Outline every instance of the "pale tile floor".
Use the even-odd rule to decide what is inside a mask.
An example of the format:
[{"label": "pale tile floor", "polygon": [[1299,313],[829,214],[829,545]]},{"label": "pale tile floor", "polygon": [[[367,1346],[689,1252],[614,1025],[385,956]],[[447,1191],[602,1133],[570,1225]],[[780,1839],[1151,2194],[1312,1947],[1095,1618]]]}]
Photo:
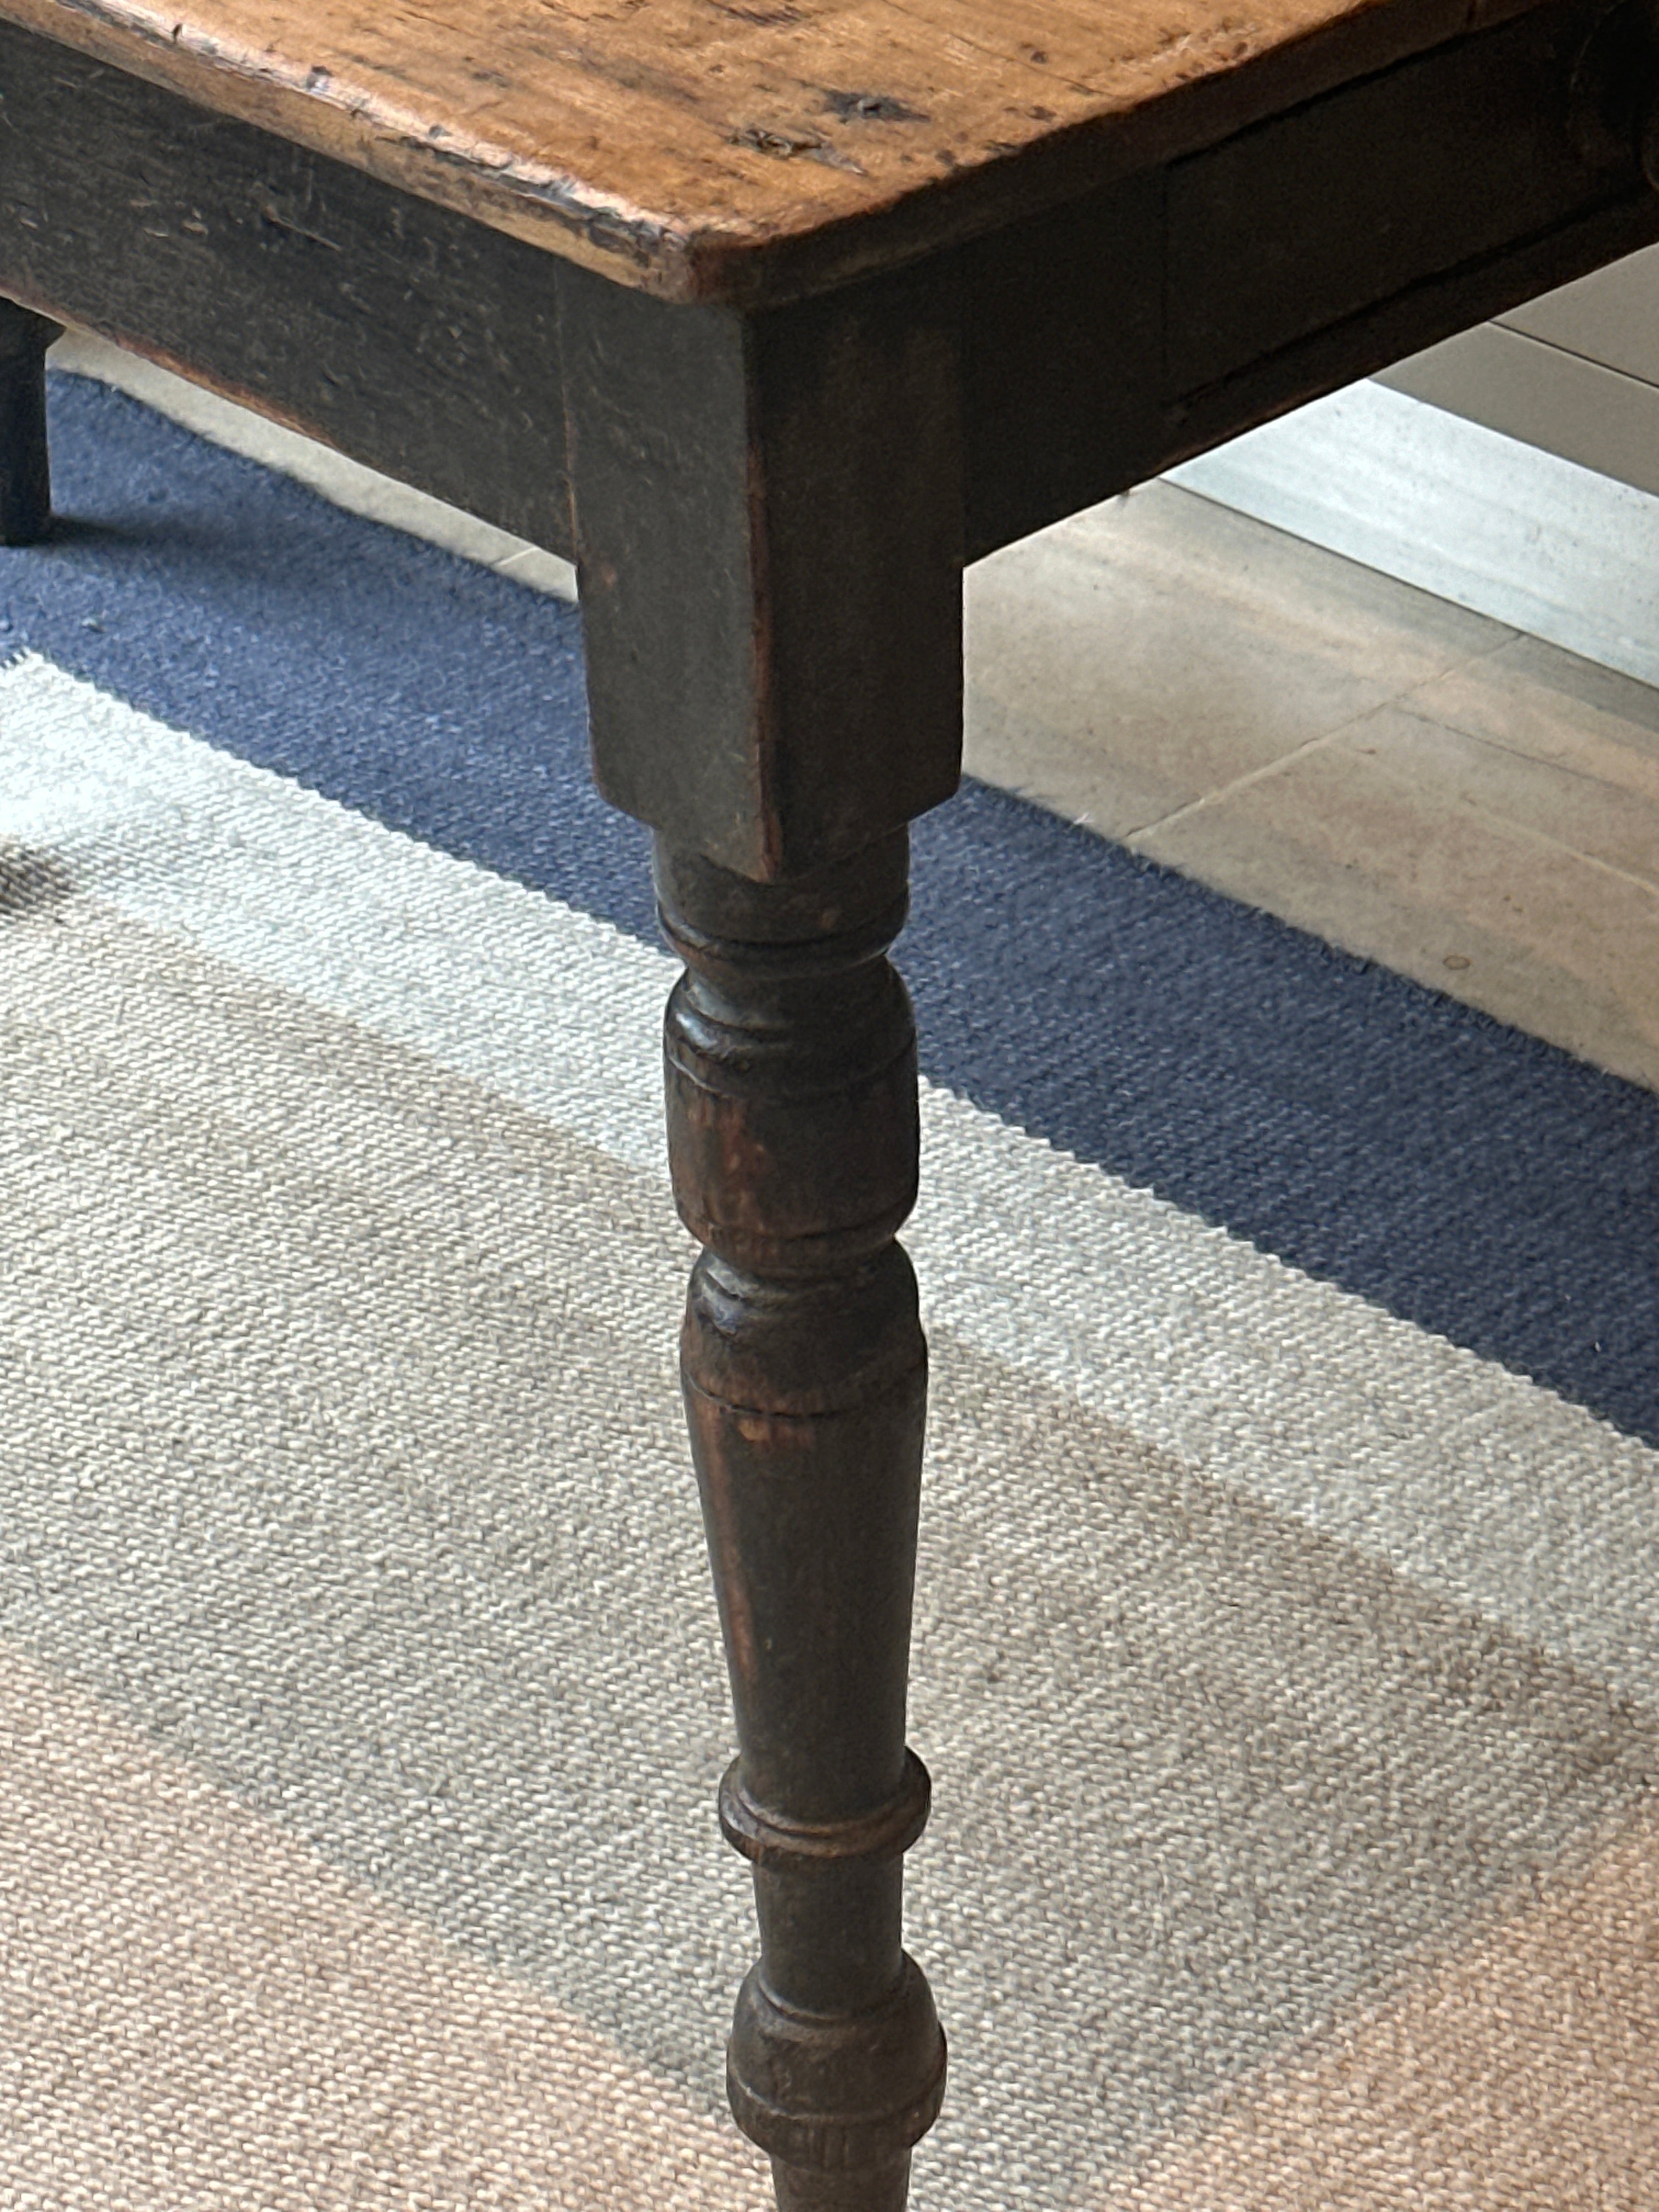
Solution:
[{"label": "pale tile floor", "polygon": [[975,774],[1034,798],[1162,862],[1653,1088],[1659,1088],[1659,692],[1160,483],[1002,551],[971,573],[969,592],[969,764]]},{"label": "pale tile floor", "polygon": [[[1147,855],[1645,1085],[1659,1089],[1659,693],[1159,483],[1000,552],[971,572],[968,593],[968,767]],[[574,596],[568,564],[100,343],[71,334],[53,358],[118,385],[208,435],[295,475],[346,507],[431,538],[534,587]]]}]

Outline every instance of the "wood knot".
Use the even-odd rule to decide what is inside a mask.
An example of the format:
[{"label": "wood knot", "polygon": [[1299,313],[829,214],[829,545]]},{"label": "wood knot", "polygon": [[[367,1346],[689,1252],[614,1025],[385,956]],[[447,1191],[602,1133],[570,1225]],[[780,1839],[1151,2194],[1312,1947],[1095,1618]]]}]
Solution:
[{"label": "wood knot", "polygon": [[842,121],[926,122],[931,119],[926,112],[916,110],[895,96],[866,92],[824,89],[825,107]]}]

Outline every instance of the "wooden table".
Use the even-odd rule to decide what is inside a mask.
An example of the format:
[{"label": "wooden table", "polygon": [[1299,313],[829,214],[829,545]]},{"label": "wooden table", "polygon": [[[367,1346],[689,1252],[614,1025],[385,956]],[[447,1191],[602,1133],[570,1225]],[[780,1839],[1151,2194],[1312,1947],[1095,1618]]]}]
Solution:
[{"label": "wooden table", "polygon": [[0,536],[23,543],[46,526],[42,317],[66,314],[579,563],[597,778],[608,797],[653,827],[664,927],[687,967],[666,1014],[669,1146],[679,1211],[702,1243],[683,1337],[685,1393],[743,1747],[720,1797],[726,1835],[752,1863],[763,1956],[739,1993],[728,2071],[738,2122],[769,2155],[785,2212],[896,2212],[944,2087],[944,2045],[924,1977],[900,1950],[901,1856],[927,1818],[928,1778],[904,1742],[906,1674],[926,1381],[913,1275],[896,1237],[916,1191],[915,1030],[887,950],[905,914],[908,821],[951,794],[959,773],[963,563],[1267,418],[1659,237],[1659,21],[1644,6],[1525,0],[432,0],[370,12],[354,0],[181,0],[183,15],[129,0],[0,0]]}]

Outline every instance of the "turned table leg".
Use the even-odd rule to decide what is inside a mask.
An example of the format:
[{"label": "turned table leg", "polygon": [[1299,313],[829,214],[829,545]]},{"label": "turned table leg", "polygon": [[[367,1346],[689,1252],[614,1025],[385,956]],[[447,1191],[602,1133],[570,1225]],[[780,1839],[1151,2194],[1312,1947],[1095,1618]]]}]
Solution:
[{"label": "turned table leg", "polygon": [[926,1358],[913,1269],[894,1236],[915,1200],[918,1138],[915,1033],[907,993],[885,954],[905,915],[908,839],[901,831],[842,863],[790,883],[757,884],[659,845],[657,881],[664,927],[688,970],[668,1004],[665,1054],[671,1165],[681,1217],[705,1249],[692,1274],[682,1348],[684,1393],[742,1748],[720,1790],[721,1826],[752,1866],[762,1955],[740,1991],[727,2063],[732,2105],[741,2127],[771,2158],[782,2212],[897,2212],[905,2202],[911,2146],[933,2122],[944,2089],[945,2046],[926,1980],[900,1947],[902,1855],[927,1817],[928,1777],[905,1742],[906,1683],[926,1393]]},{"label": "turned table leg", "polygon": [[46,350],[59,334],[61,325],[0,298],[0,545],[20,546],[37,542],[47,532],[51,510],[45,367]]},{"label": "turned table leg", "polygon": [[660,917],[687,972],[669,1001],[665,1040],[670,1158],[679,1212],[701,1243],[682,1340],[684,1395],[729,1665],[740,1753],[720,1793],[723,1828],[752,1867],[762,1956],[738,1995],[727,2075],[737,2122],[771,2159],[781,2212],[902,2212],[913,2145],[933,2122],[944,2089],[945,2045],[925,1978],[901,1949],[902,1856],[927,1819],[928,1778],[905,1743],[906,1686],[927,1376],[914,1273],[895,1237],[916,1197],[918,1119],[915,1031],[907,994],[885,956],[906,913],[908,821],[955,789],[961,746],[962,465],[959,306],[948,287],[874,282],[760,316],[663,302],[562,269],[560,340],[596,772],[603,792],[655,830]]}]

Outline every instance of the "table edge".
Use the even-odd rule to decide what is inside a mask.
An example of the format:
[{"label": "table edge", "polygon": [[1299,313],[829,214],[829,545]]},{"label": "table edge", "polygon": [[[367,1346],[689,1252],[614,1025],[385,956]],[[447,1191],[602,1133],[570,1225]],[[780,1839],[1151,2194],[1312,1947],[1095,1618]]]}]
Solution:
[{"label": "table edge", "polygon": [[314,82],[264,55],[191,41],[181,24],[166,39],[116,0],[0,0],[0,19],[180,95],[209,112],[245,122],[626,285],[673,301],[757,311],[902,266],[1071,202],[1134,173],[1179,160],[1324,94],[1440,46],[1531,11],[1544,0],[1370,0],[1352,14],[1138,103],[1107,108],[1018,149],[820,223],[789,229],[726,222],[685,223],[592,186],[570,172],[534,167],[485,143],[442,149],[390,103],[346,100],[329,79]]}]

